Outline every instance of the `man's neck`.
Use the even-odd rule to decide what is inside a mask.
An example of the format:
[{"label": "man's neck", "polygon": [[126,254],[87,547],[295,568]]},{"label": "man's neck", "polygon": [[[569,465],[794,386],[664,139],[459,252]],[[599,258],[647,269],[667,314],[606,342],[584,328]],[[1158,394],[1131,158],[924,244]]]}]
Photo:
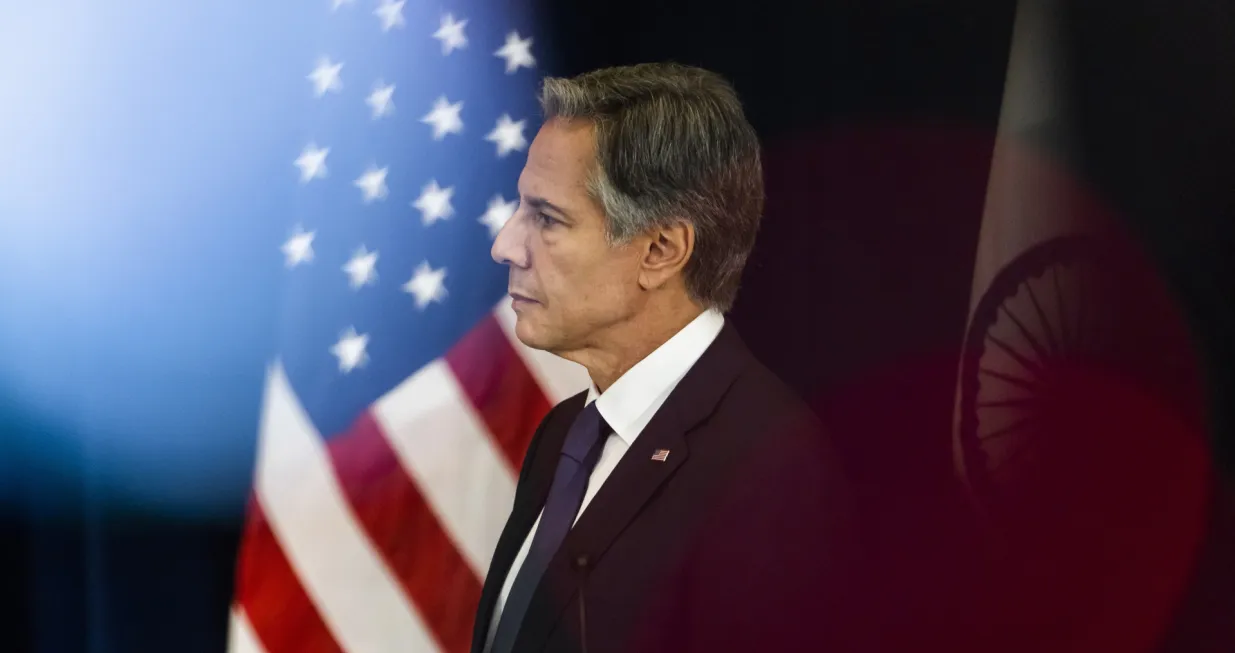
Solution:
[{"label": "man's neck", "polygon": [[705,310],[692,302],[681,302],[676,306],[663,309],[650,306],[634,319],[613,327],[605,334],[601,343],[582,351],[572,353],[565,357],[583,365],[587,370],[598,391],[602,393],[634,366],[666,342],[701,314]]}]

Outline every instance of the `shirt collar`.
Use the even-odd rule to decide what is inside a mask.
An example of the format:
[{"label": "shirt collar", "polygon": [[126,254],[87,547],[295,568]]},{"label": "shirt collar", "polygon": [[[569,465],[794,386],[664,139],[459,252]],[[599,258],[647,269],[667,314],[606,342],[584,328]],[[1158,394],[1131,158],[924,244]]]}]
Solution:
[{"label": "shirt collar", "polygon": [[659,347],[631,368],[603,393],[599,393],[594,383],[590,384],[585,405],[596,400],[598,412],[615,434],[631,445],[638,434],[633,428],[644,414],[664,395],[671,391],[709,346],[722,329],[724,322],[723,313],[707,309]]}]

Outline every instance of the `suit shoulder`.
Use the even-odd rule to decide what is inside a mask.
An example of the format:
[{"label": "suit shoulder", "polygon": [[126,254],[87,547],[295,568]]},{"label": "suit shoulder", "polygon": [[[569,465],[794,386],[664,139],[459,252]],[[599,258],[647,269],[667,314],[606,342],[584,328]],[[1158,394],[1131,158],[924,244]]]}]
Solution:
[{"label": "suit shoulder", "polygon": [[712,425],[736,451],[740,451],[750,474],[762,478],[763,483],[801,488],[804,478],[821,485],[831,497],[828,503],[847,503],[852,500],[851,476],[835,434],[822,416],[790,386],[763,364],[753,360],[738,377],[712,416]]},{"label": "suit shoulder", "polygon": [[724,434],[717,440],[723,440],[740,453],[742,485],[748,488],[758,486],[771,493],[782,491],[793,494],[804,502],[813,493],[806,491],[809,485],[818,491],[812,495],[820,504],[842,513],[849,513],[852,499],[851,480],[833,434],[813,408],[793,389],[768,368],[753,359],[735,381],[711,418],[713,434]]},{"label": "suit shoulder", "polygon": [[750,419],[767,423],[775,422],[794,425],[812,432],[821,432],[825,429],[819,415],[799,394],[772,371],[756,359],[752,359],[738,376],[718,407],[718,412],[738,412],[748,414]]}]

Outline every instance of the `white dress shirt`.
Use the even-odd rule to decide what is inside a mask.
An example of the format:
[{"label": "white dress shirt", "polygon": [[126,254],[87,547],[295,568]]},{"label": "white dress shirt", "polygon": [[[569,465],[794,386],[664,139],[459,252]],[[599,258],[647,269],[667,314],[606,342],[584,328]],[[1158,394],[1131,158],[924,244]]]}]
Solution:
[{"label": "white dress shirt", "polygon": [[[684,376],[712,343],[723,327],[725,317],[719,312],[709,310],[704,312],[624,374],[603,393],[598,393],[594,383],[590,386],[585,405],[595,400],[599,414],[613,431],[606,440],[600,457],[589,477],[589,481],[579,512],[575,518],[575,523],[626,452]],[[484,651],[490,649],[502,611],[515,579],[527,555],[540,521],[538,516],[509,570],[496,603]]]}]

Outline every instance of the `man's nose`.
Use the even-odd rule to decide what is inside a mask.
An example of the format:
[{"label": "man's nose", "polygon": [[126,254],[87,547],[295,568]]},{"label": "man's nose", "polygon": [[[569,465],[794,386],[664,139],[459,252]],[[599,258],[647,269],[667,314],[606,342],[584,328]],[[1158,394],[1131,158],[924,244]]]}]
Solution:
[{"label": "man's nose", "polygon": [[491,256],[494,261],[500,264],[518,267],[527,267],[527,252],[524,230],[521,226],[522,220],[520,213],[515,213],[499,231],[491,248]]}]

